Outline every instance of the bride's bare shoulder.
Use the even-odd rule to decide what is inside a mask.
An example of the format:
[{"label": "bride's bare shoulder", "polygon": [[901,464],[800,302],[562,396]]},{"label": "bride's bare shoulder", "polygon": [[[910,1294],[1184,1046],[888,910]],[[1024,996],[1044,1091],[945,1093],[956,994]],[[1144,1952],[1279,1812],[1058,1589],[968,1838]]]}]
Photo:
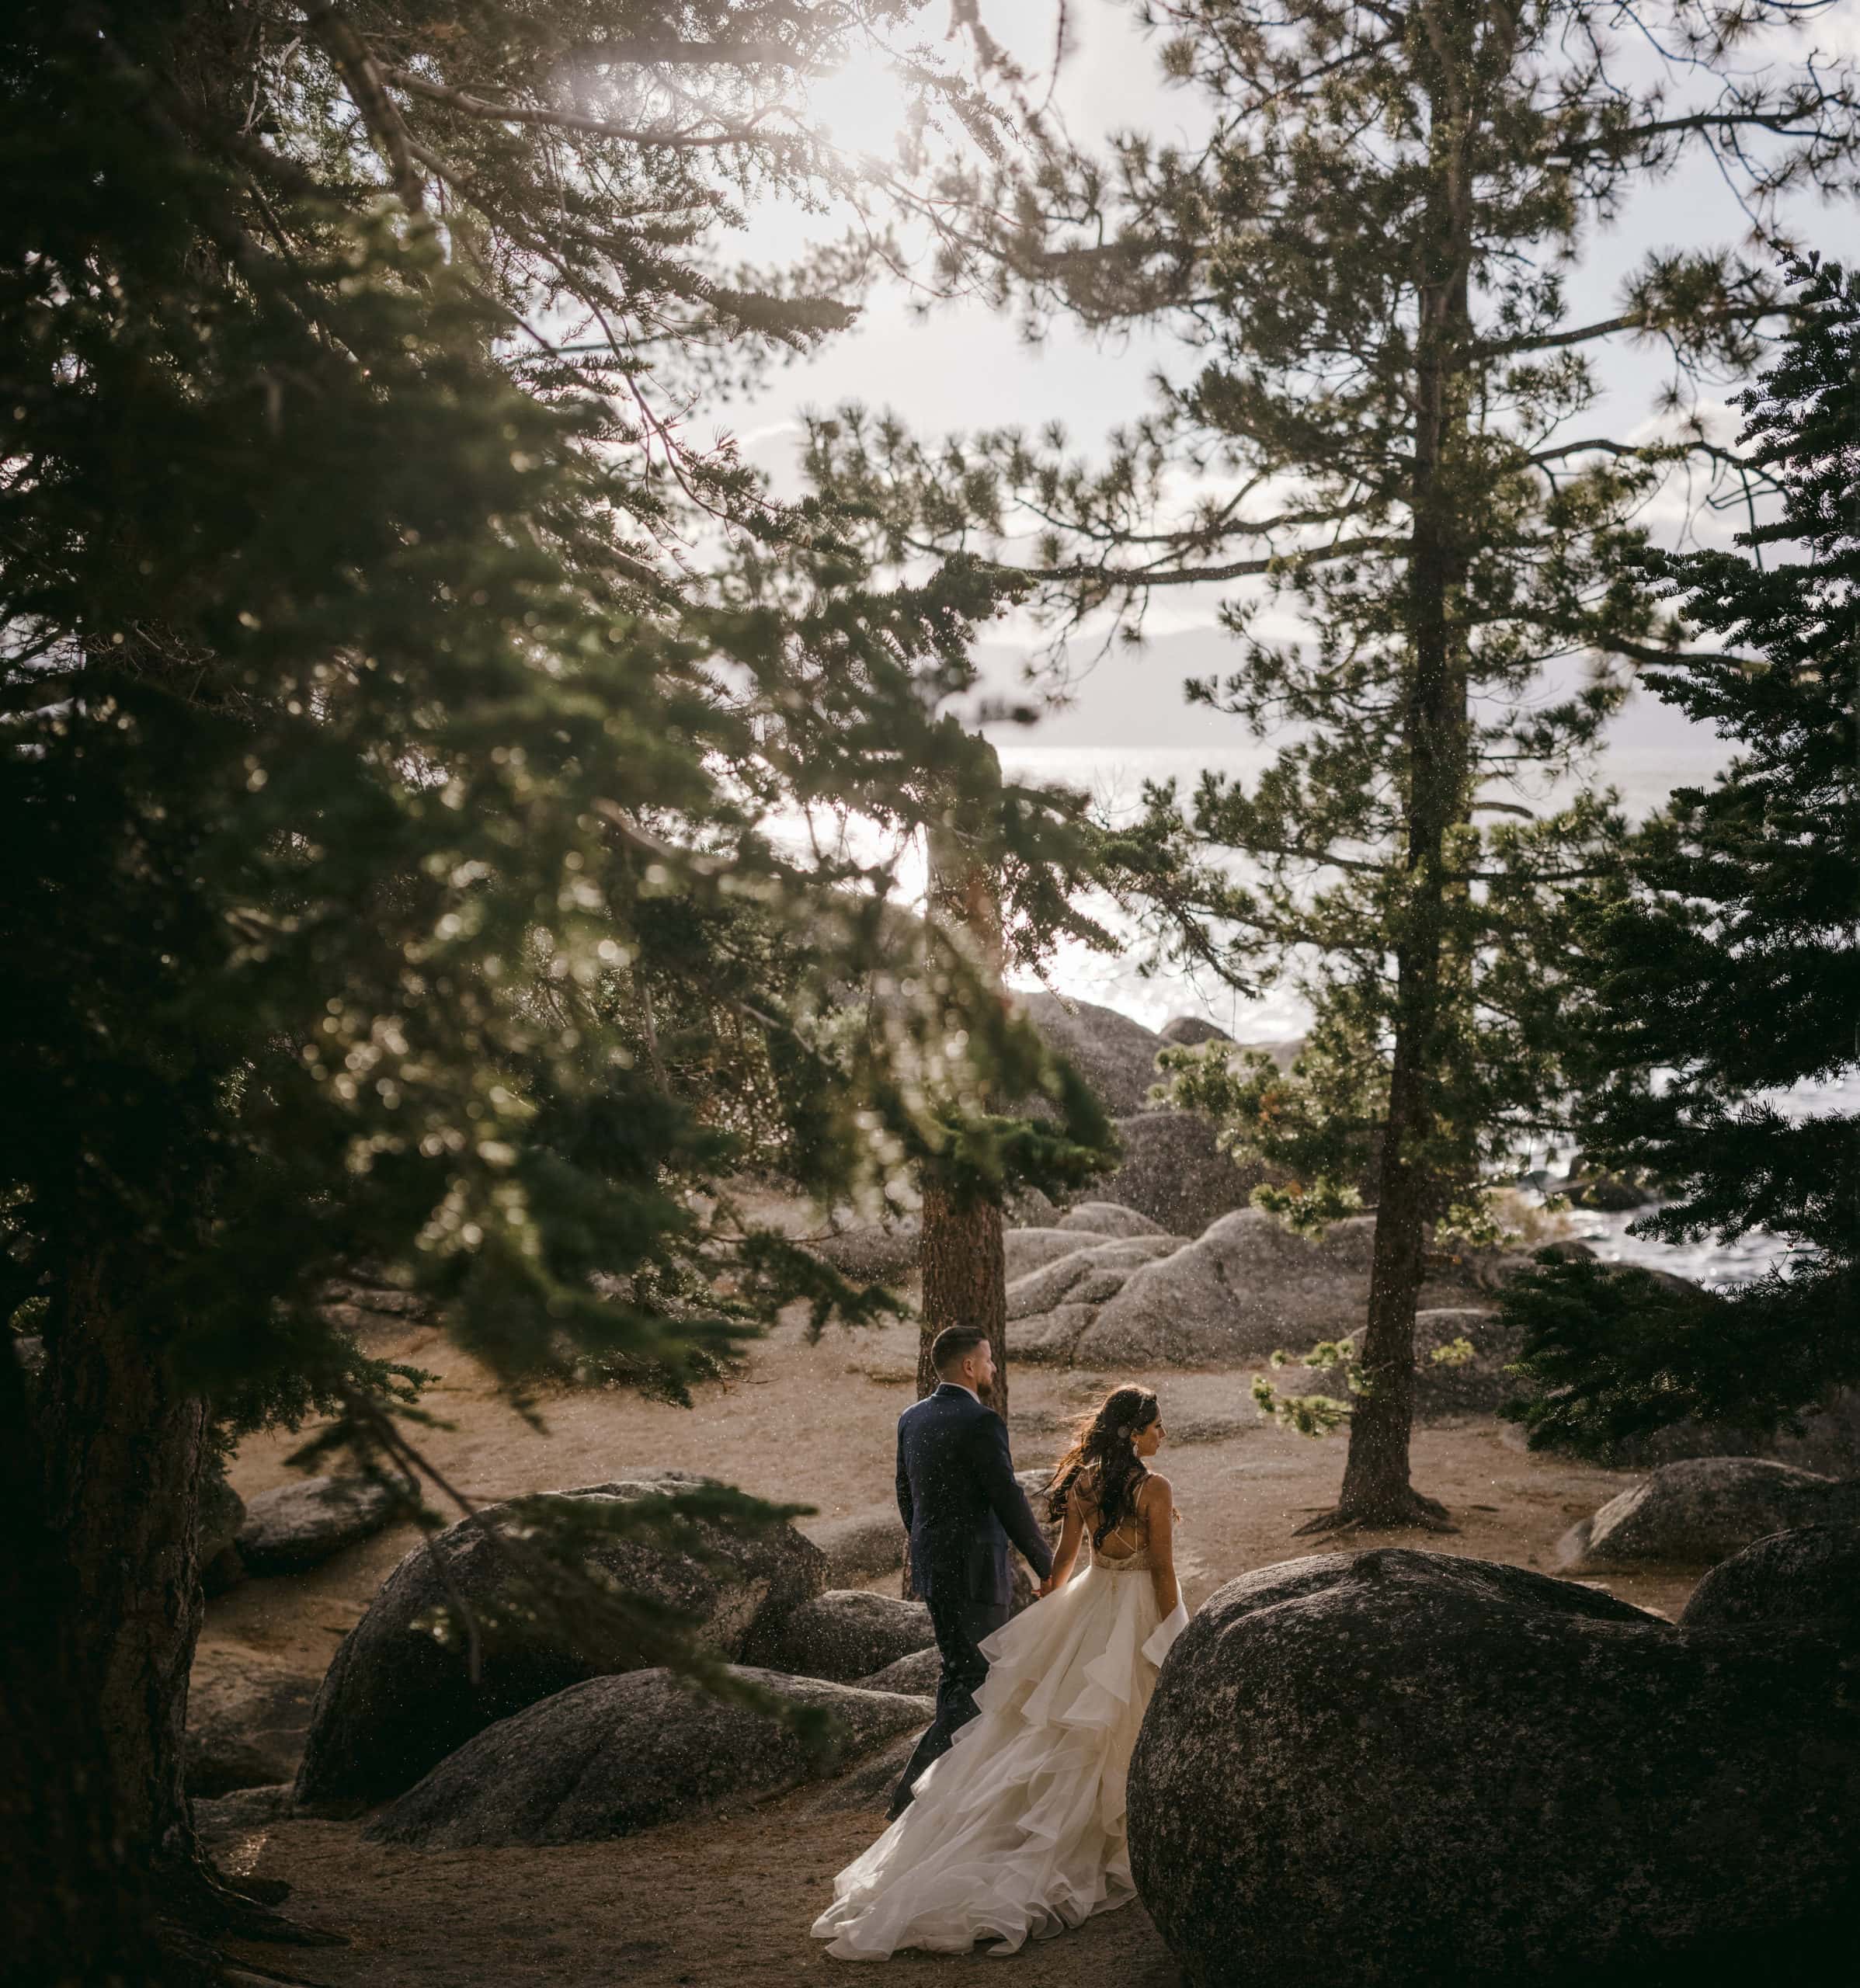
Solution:
[{"label": "bride's bare shoulder", "polygon": [[1138,1493],[1137,1502],[1139,1510],[1146,1512],[1153,1508],[1167,1508],[1170,1504],[1172,1493],[1170,1479],[1153,1472],[1146,1473]]}]

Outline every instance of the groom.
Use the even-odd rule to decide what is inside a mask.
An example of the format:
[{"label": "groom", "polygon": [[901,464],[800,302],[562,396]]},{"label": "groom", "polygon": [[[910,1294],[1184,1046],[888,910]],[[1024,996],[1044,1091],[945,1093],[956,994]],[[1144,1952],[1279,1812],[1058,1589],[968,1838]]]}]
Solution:
[{"label": "groom", "polygon": [[931,1346],[931,1361],[940,1383],[932,1394],[905,1412],[898,1423],[896,1487],[900,1512],[909,1538],[909,1563],[914,1590],[927,1603],[942,1663],[935,1718],[916,1747],[894,1794],[887,1819],[895,1820],[910,1803],[914,1784],[930,1764],[949,1749],[957,1729],[977,1714],[973,1694],[986,1678],[989,1666],[978,1645],[1008,1621],[1012,1590],[1009,1555],[1010,1540],[1038,1573],[1045,1594],[1052,1557],[1013,1472],[1005,1423],[981,1398],[996,1373],[989,1339],[980,1327],[957,1325],[940,1332]]}]

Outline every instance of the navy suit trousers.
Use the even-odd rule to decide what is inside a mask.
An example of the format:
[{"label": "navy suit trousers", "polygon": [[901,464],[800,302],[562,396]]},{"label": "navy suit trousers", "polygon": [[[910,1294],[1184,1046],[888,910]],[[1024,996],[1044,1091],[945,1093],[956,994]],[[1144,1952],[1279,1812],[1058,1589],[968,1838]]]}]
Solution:
[{"label": "navy suit trousers", "polygon": [[1009,1605],[970,1599],[952,1581],[941,1600],[933,1590],[927,1604],[942,1665],[933,1720],[916,1748],[893,1795],[887,1819],[895,1819],[909,1804],[916,1782],[930,1764],[949,1750],[957,1731],[978,1714],[974,1694],[986,1677],[989,1666],[978,1645],[1009,1621]]}]

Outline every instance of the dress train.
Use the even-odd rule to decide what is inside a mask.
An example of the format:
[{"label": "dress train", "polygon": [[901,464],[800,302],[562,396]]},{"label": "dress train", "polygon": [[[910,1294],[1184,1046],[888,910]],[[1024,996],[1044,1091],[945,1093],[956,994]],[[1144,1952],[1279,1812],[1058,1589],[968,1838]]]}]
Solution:
[{"label": "dress train", "polygon": [[834,1900],[812,1928],[835,1958],[883,1959],[900,1948],[965,1952],[980,1938],[995,1941],[1001,1954],[1063,1931],[1134,1898],[1125,1826],[1128,1765],[1161,1661],[1188,1619],[1181,1603],[1163,1620],[1156,1603],[1146,1550],[1118,1559],[1094,1558],[1065,1587],[1028,1608],[981,1645],[991,1669],[976,1697],[979,1715],[958,1731],[951,1750],[926,1770],[904,1814],[836,1878]]}]

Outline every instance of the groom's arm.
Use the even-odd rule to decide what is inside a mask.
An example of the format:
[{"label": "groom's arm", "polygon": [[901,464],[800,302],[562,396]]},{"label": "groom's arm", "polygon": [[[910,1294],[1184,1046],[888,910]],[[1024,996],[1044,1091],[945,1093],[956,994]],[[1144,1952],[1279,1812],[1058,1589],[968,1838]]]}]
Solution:
[{"label": "groom's arm", "polygon": [[1014,1476],[1006,1423],[993,1411],[976,1420],[979,1426],[975,1441],[982,1483],[989,1503],[1011,1541],[1044,1582],[1051,1573],[1053,1557],[1025,1496]]},{"label": "groom's arm", "polygon": [[913,1510],[909,1479],[906,1462],[902,1427],[901,1423],[898,1433],[895,1473],[895,1489],[897,1501],[905,1531],[908,1535],[913,1527]]}]

